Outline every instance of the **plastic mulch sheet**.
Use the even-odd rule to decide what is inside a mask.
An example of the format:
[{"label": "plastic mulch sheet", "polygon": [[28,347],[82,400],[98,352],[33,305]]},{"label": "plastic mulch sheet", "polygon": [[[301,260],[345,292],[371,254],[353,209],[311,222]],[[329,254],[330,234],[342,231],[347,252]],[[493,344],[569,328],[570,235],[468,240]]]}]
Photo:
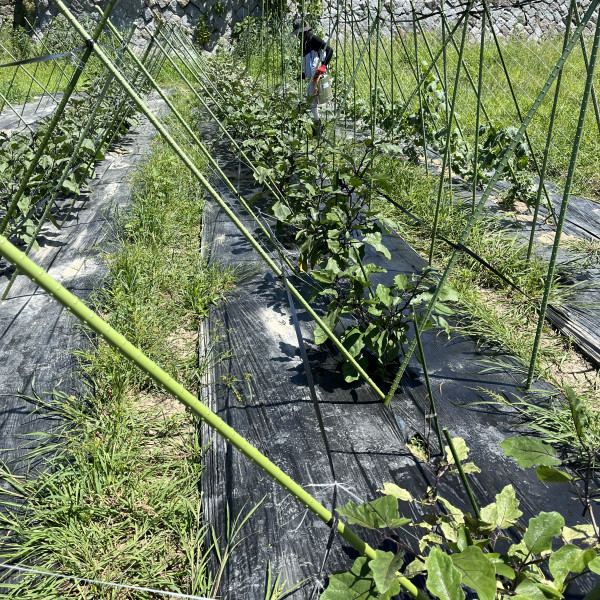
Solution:
[{"label": "plastic mulch sheet", "polygon": [[[309,390],[285,288],[264,264],[224,213],[210,202],[206,212],[202,247],[211,261],[250,268],[233,295],[213,309],[204,328],[204,344],[200,358],[209,355],[211,366],[206,401],[218,415],[330,509],[334,482]],[[307,598],[333,571],[348,569],[357,553],[336,536],[328,554],[329,529],[240,454],[208,430],[203,430],[203,443],[211,442],[202,479],[204,516],[212,522],[224,548],[227,532],[227,506],[233,518],[261,504],[237,538],[238,546],[228,560],[220,592],[226,598],[264,599],[264,584],[268,565],[290,585],[306,580],[293,598]],[[386,409],[366,384],[346,384],[341,374],[341,359],[328,345],[314,347],[313,326],[306,314],[297,307],[338,484],[337,505],[375,499],[384,482],[394,482],[421,498],[434,479],[410,454],[404,445],[416,433],[422,433],[429,406],[421,366],[413,360],[390,407]],[[510,482],[514,486],[526,520],[542,511],[560,510],[569,524],[581,522],[581,507],[572,500],[568,486],[561,485],[549,487],[539,481],[533,470],[524,470],[502,452],[498,443],[516,433],[517,413],[509,407],[490,405],[461,406],[488,400],[488,391],[519,399],[524,374],[516,365],[490,371],[481,363],[485,358],[469,338],[428,333],[422,337],[441,424],[447,427],[453,437],[462,436],[471,450],[470,458],[481,468],[482,474],[469,476],[478,502],[484,506]],[[393,256],[387,279],[422,268],[426,263],[404,241],[392,234],[385,241]],[[251,197],[257,187],[250,172],[242,167],[238,182],[238,162],[223,144],[217,144],[212,153],[245,197]],[[468,509],[466,497],[457,478],[447,478],[440,491],[452,504]],[[216,182],[219,191],[251,232],[260,237],[257,226],[243,212],[225,186]],[[578,589],[569,590],[568,598],[582,598],[591,583],[582,579]],[[372,544],[381,548],[381,539],[352,526]],[[214,127],[206,123],[202,128],[205,140],[214,134]],[[415,548],[417,541],[407,528],[404,541]],[[430,439],[435,451],[439,451],[433,431]],[[403,516],[418,518],[409,512]]]}]

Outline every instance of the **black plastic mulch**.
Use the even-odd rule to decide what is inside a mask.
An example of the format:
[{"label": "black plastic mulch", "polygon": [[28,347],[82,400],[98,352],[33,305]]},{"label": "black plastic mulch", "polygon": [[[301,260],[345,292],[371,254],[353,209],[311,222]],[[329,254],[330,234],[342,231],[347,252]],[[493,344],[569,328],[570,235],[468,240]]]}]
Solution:
[{"label": "black plastic mulch", "polygon": [[[212,366],[206,400],[218,415],[330,509],[333,480],[309,392],[285,289],[216,204],[208,204],[203,237],[204,250],[213,262],[254,267],[253,273],[238,284],[236,294],[213,309],[204,329],[205,342],[201,357],[210,352]],[[211,441],[202,478],[204,515],[213,523],[223,543],[227,536],[227,505],[233,518],[261,504],[238,538],[239,545],[227,563],[220,592],[227,598],[264,598],[264,584],[268,565],[289,584],[307,580],[292,597],[309,599],[318,580],[324,583],[331,572],[349,568],[357,553],[337,536],[322,572],[321,568],[329,536],[329,529],[282,490],[261,471],[207,428],[203,430],[203,443]],[[337,476],[339,502],[372,500],[385,482],[394,482],[418,497],[424,495],[433,478],[409,453],[404,445],[416,432],[423,432],[424,418],[429,409],[421,367],[414,359],[391,406],[386,409],[366,384],[347,385],[340,374],[340,358],[328,346],[314,347],[313,325],[303,310],[297,309]],[[488,405],[458,406],[489,399],[486,390],[518,399],[525,374],[516,367],[484,372],[486,358],[469,338],[427,333],[423,341],[441,423],[449,428],[451,435],[463,437],[482,473],[469,477],[479,504],[486,505],[506,484],[513,483],[526,519],[543,511],[559,510],[569,524],[581,523],[581,510],[565,485],[549,487],[539,481],[533,470],[523,470],[503,453],[498,444],[507,437],[516,434],[517,415],[512,408]],[[384,240],[393,257],[387,278],[421,269],[425,263],[401,238],[390,235]],[[238,182],[238,163],[224,143],[217,143],[211,151],[245,197],[251,197],[257,187],[249,170],[243,168]],[[443,482],[441,492],[451,503],[467,509],[466,497],[456,477]],[[219,192],[250,230],[260,238],[256,225],[245,215],[223,183],[215,182]],[[579,589],[569,590],[568,598],[582,598],[591,582],[579,580]],[[215,138],[216,128],[207,122],[201,129],[206,140]],[[378,537],[362,530],[366,539],[377,547],[382,542]],[[404,541],[415,548],[416,540],[407,532]],[[417,518],[405,504],[406,516]],[[437,448],[434,433],[430,442]]]},{"label": "black plastic mulch", "polygon": [[[48,433],[58,422],[39,410],[35,395],[46,401],[54,391],[76,395],[84,391],[84,383],[77,374],[78,364],[73,352],[87,347],[89,342],[75,318],[58,303],[24,276],[19,275],[6,300],[0,304],[0,460],[8,464],[14,473],[28,474],[32,466],[26,454],[41,441],[37,433]],[[155,130],[144,120],[130,131],[97,167],[97,178],[90,182],[91,191],[78,199],[75,209],[60,231],[49,223],[44,226],[39,239],[39,249],[31,252],[29,256],[73,293],[87,301],[94,288],[100,286],[106,273],[105,265],[100,258],[111,238],[111,224],[117,211],[124,209],[130,201],[129,175],[149,149]],[[0,290],[4,290],[15,269],[0,259]],[[57,220],[61,222],[72,202],[69,198],[60,203]],[[154,110],[161,110],[163,103],[154,99],[150,102]]]}]

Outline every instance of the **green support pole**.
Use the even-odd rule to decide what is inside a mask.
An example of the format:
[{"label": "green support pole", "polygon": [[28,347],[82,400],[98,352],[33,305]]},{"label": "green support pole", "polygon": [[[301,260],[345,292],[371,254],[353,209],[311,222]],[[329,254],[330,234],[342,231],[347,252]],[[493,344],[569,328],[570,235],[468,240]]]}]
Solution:
[{"label": "green support pole", "polygon": [[563,228],[567,210],[582,136],[593,82],[600,40],[600,20],[598,18],[594,39],[582,102],[568,171],[559,218],[557,223],[555,236],[544,292],[539,312],[539,316],[526,385],[526,390],[530,389],[534,376],[537,357],[539,350],[546,313],[555,272],[558,252]]},{"label": "green support pole", "polygon": [[[271,242],[274,247],[279,253],[281,257],[292,271],[296,270],[287,257],[280,249],[270,232],[265,227],[249,205],[220,167],[206,147],[191,128],[183,117],[166,95],[152,76],[146,69],[142,63],[128,46],[126,50],[132,59],[138,66],[144,74],[147,79],[163,100],[204,156],[215,170],[220,177],[244,208],[257,224],[263,233]],[[118,31],[110,21],[106,23],[116,36],[119,36]],[[96,7],[97,11],[101,11],[100,7]]]},{"label": "green support pole", "polygon": [[[28,243],[24,252],[28,255],[36,241],[39,234],[50,213],[64,182],[70,174],[72,168],[80,153],[82,146],[103,102],[112,81],[113,77],[109,74],[91,113],[79,136],[78,140],[64,169],[57,183],[51,196],[46,204],[44,211],[37,225],[30,242]],[[5,300],[19,272],[15,271],[2,294],[0,300]]]},{"label": "green support pole", "polygon": [[[489,182],[487,187],[478,203],[475,211],[466,226],[459,240],[458,247],[465,245],[474,225],[482,211],[485,203],[493,192],[494,187],[500,180],[510,158],[523,138],[526,130],[537,113],[542,103],[583,32],[600,3],[600,0],[592,0],[582,20],[557,63],[549,75],[547,80],[506,151],[498,167]],[[388,406],[392,399],[417,345],[417,336],[422,333],[422,328],[417,328],[416,334],[409,346],[386,398],[384,404]],[[438,300],[440,291],[447,281],[450,273],[462,250],[457,249],[453,252],[427,308],[423,317],[424,324],[431,315],[435,304]]]},{"label": "green support pole", "polygon": [[[441,454],[443,455],[443,442],[435,400],[427,366],[426,359],[422,342],[421,335],[417,336],[417,347],[420,359],[422,364],[425,380],[427,392],[429,396],[431,409],[431,417],[434,421],[434,424]],[[418,320],[413,307],[413,322],[417,323]]]},{"label": "green support pole", "polygon": [[[487,0],[482,0],[484,8],[490,24],[490,28],[503,70],[506,77],[509,88],[517,113],[519,119],[522,123],[523,118],[507,67],[504,58],[493,23],[487,2]],[[524,136],[530,152],[538,177],[540,176],[540,168],[527,130]],[[540,180],[548,204],[548,208],[556,224],[557,218],[544,182],[543,180]]]},{"label": "green support pole", "polygon": [[375,140],[376,125],[378,106],[379,76],[379,59],[381,39],[381,12],[382,0],[378,0],[376,20],[376,37],[375,60],[375,71],[374,76],[375,80],[373,94],[372,124],[371,133],[372,139]]},{"label": "green support pole", "polygon": [[[542,186],[546,174],[557,109],[560,95],[563,72],[561,68],[556,84],[553,104],[550,117],[542,166],[540,173],[540,181],[537,192],[534,212],[529,239],[527,254],[527,260],[529,261],[532,255],[539,212],[541,202]],[[571,26],[574,3],[572,2],[570,6],[568,19],[567,21],[563,43],[563,50],[568,42]]]},{"label": "green support pole", "polygon": [[[445,185],[445,172],[446,166],[448,166],[450,182],[452,180],[451,173],[451,154],[450,149],[451,137],[451,125],[454,120],[456,102],[460,79],[461,68],[469,21],[468,16],[464,22],[456,74],[454,85],[452,102],[448,113],[447,94],[445,94],[447,110],[447,118],[446,141],[442,165],[440,174],[437,198],[432,229],[432,235],[429,256],[429,263],[431,266],[433,259],[433,255],[437,238],[437,231],[439,212]],[[470,0],[466,11],[468,15],[473,5],[474,0]],[[447,45],[444,39],[444,47]]]},{"label": "green support pole", "polygon": [[[93,49],[100,60],[108,70],[112,73],[128,95],[195,177],[213,199],[221,208],[258,254],[278,277],[283,277],[283,273],[266,252],[254,238],[231,209],[222,199],[187,155],[179,146],[163,125],[149,109],[142,99],[135,92],[99,46],[98,44],[94,44]],[[288,283],[291,292],[311,317],[318,324],[344,357],[348,360],[379,397],[383,399],[385,395],[356,360],[347,350],[341,342],[318,316],[309,304],[292,284]],[[84,40],[90,38],[85,30],[64,4],[62,0],[55,0],[58,8]]]},{"label": "green support pole", "polygon": [[416,81],[419,91],[419,106],[421,118],[421,124],[423,135],[423,143],[425,167],[426,176],[429,176],[429,166],[427,142],[427,135],[424,110],[422,85],[420,83],[420,69],[418,47],[417,22],[414,4],[411,0],[411,12],[413,20],[413,33],[415,53],[416,74],[415,72]]},{"label": "green support pole", "polygon": [[[591,95],[598,131],[600,135],[600,111],[599,107],[595,87],[592,83]],[[583,58],[586,70],[589,70],[589,61],[584,38],[582,37],[580,40]],[[575,24],[578,26],[580,22],[579,12],[576,6],[574,6],[575,0],[572,0],[570,4],[570,13],[574,7]],[[570,25],[570,17],[567,24]]]},{"label": "green support pole", "polygon": [[485,11],[482,15],[481,28],[479,67],[478,73],[477,100],[475,139],[473,165],[473,181],[472,212],[475,211],[477,187],[478,182],[479,168],[478,164],[479,160],[479,137],[480,121],[482,105],[481,96],[482,98],[483,76],[484,53],[485,47],[485,38],[486,16]]}]

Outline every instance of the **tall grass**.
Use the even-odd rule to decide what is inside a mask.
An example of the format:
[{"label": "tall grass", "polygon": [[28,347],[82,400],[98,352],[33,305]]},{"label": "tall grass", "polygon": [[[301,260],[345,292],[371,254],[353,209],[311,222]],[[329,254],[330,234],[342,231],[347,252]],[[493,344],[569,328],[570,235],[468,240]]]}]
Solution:
[{"label": "tall grass", "polygon": [[[458,292],[462,309],[460,317],[456,324],[458,330],[472,336],[489,349],[517,358],[525,366],[529,363],[537,322],[537,302],[542,296],[544,279],[547,273],[547,262],[534,256],[528,261],[526,247],[514,231],[505,227],[495,215],[487,214],[477,221],[466,245],[522,290],[522,294],[466,253],[462,253],[450,277],[452,284]],[[598,378],[584,373],[581,377],[573,376],[569,370],[569,365],[580,371],[584,364],[566,340],[549,326],[545,330],[536,366],[538,375],[555,384],[560,389],[567,383],[588,400],[591,406],[598,406]],[[414,166],[401,160],[388,159],[377,164],[374,168],[389,175],[392,188],[391,197],[426,223],[431,224],[437,182],[434,177],[427,177],[420,166]],[[430,246],[430,236],[424,228],[390,203],[382,199],[375,201],[375,208],[392,221],[399,232],[420,254],[426,254]],[[470,207],[455,200],[448,192],[441,205],[439,213],[439,235],[451,240],[458,239],[470,214]],[[550,301],[556,305],[571,303],[568,286],[560,283],[566,274],[559,271],[553,283]],[[444,267],[453,248],[440,241],[435,248],[433,259],[436,266]]]},{"label": "tall grass", "polygon": [[[562,52],[562,37],[550,36],[539,42],[516,37],[500,40],[500,46],[522,115],[527,114]],[[586,71],[581,47],[577,45],[565,66],[556,123],[549,156],[548,177],[560,184],[566,175],[573,143],[573,138],[585,83]],[[378,70],[380,94],[391,103],[393,87],[395,105],[403,107],[403,98],[409,98],[416,86],[414,45],[411,32],[406,34],[404,45],[398,40],[381,39]],[[481,102],[492,123],[507,127],[521,125],[500,60],[500,56],[489,33],[484,56],[483,83]],[[589,109],[576,172],[574,192],[600,200],[600,132],[594,111]],[[477,98],[463,66],[457,97],[457,120],[471,146],[474,142]],[[545,147],[554,90],[551,90],[528,129],[534,151],[540,162]],[[336,45],[335,72],[343,83],[351,80],[353,63],[357,63],[364,45],[363,41],[349,41]],[[356,80],[356,98],[369,103],[374,80],[374,61],[376,42],[372,41]],[[471,41],[465,48],[464,62],[476,86],[479,61],[480,44]],[[448,92],[450,98],[458,61],[458,53],[450,43],[447,54]],[[419,58],[422,70],[432,64],[422,37],[419,37]],[[428,33],[427,40],[434,57],[442,46],[440,35]],[[413,99],[409,113],[418,111],[418,95]],[[444,68],[440,57],[436,63],[439,74],[443,80]],[[600,73],[595,74],[596,89],[600,84]],[[589,57],[591,39],[586,39]],[[392,55],[394,63],[393,72],[391,67]],[[482,114],[482,124],[487,122]],[[353,92],[348,100],[353,101]]]}]

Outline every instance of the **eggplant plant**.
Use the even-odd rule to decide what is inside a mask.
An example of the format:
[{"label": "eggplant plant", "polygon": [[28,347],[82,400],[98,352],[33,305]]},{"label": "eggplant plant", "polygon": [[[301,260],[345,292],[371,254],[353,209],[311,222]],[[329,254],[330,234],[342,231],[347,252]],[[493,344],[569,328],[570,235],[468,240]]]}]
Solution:
[{"label": "eggplant plant", "polygon": [[[7,233],[18,243],[38,247],[34,237],[38,227],[39,220],[45,212],[46,203],[59,194],[66,196],[79,195],[86,179],[95,176],[95,161],[103,159],[108,143],[113,137],[123,134],[133,122],[133,104],[123,103],[116,88],[107,94],[85,139],[81,139],[81,132],[89,118],[95,99],[98,80],[89,80],[72,99],[68,108],[28,179],[24,193],[7,225]],[[0,217],[6,214],[14,196],[25,178],[48,127],[50,118],[40,120],[34,131],[0,132]],[[45,215],[55,226],[59,226],[52,211]],[[72,157],[76,147],[80,150],[74,162]],[[56,181],[62,181],[60,189],[56,189]],[[63,177],[63,172],[68,166],[69,172]],[[118,106],[120,110],[119,116],[115,115]]]},{"label": "eggplant plant", "polygon": [[[279,90],[272,94],[254,91],[237,75],[220,79],[221,92],[227,99],[219,113],[233,133],[241,138],[241,146],[252,155],[255,168],[255,177],[259,183],[274,182],[279,192],[277,199],[267,189],[261,197],[270,203],[269,210],[277,220],[279,228],[295,238],[299,269],[310,274],[314,282],[311,298],[324,297],[328,305],[324,320],[330,329],[341,328],[340,341],[363,368],[373,361],[381,376],[389,375],[389,369],[398,359],[416,309],[430,300],[436,284],[434,271],[429,269],[417,274],[400,275],[385,283],[386,265],[391,257],[384,238],[389,231],[384,218],[371,208],[373,200],[386,186],[385,176],[371,172],[374,155],[385,153],[401,153],[403,148],[393,144],[366,139],[360,148],[333,147],[310,135],[312,121],[306,114],[306,101],[293,89],[284,94]],[[443,291],[426,328],[440,326],[449,330],[445,318],[453,310],[444,303],[456,300],[456,294],[448,286]],[[347,361],[343,366],[343,374],[348,382],[358,379],[358,371]],[[315,330],[315,342],[320,345],[328,339],[318,325]],[[237,72],[232,67],[219,72]]]},{"label": "eggplant plant", "polygon": [[[469,449],[462,438],[453,438],[454,454],[447,445],[442,456],[432,459],[421,444],[413,442],[406,445],[414,458],[431,472],[433,483],[422,498],[414,497],[412,493],[394,483],[384,483],[380,498],[358,505],[351,501],[336,511],[351,524],[378,531],[390,550],[377,550],[375,559],[358,558],[349,571],[333,574],[321,598],[325,600],[390,599],[400,592],[399,577],[424,579],[426,588],[433,597],[443,600],[465,600],[465,588],[475,593],[480,600],[543,600],[568,598],[567,585],[584,574],[600,574],[600,534],[595,523],[567,526],[562,515],[556,511],[542,512],[523,523],[519,500],[512,485],[507,485],[495,496],[495,500],[475,511],[470,512],[453,505],[438,492],[443,479],[459,475],[457,456],[462,473],[476,473],[480,471],[469,459]],[[569,465],[558,458],[558,453],[551,445],[531,436],[506,439],[501,445],[507,455],[515,457],[521,466],[534,467],[541,480],[548,482],[578,482],[580,490],[590,483],[589,479],[569,473]],[[418,514],[418,519],[406,518],[403,514]],[[596,598],[595,591],[585,598]]]}]

